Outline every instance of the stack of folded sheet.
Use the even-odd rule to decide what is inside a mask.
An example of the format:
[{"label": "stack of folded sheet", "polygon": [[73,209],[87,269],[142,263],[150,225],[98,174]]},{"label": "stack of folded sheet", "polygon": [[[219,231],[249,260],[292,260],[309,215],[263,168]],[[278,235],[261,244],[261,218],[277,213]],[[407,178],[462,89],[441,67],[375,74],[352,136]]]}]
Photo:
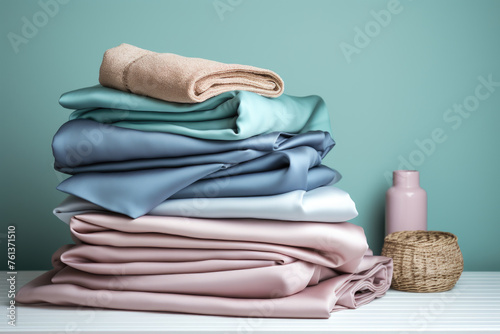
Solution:
[{"label": "stack of folded sheet", "polygon": [[328,318],[331,311],[361,306],[384,294],[391,284],[392,259],[371,254],[362,228],[345,221],[358,216],[354,203],[346,192],[333,186],[341,177],[338,172],[320,163],[335,144],[332,138],[328,113],[323,101],[319,96],[297,97],[284,95],[282,79],[273,72],[249,66],[224,64],[206,60],[152,52],[123,44],[106,52],[100,70],[100,85],[65,93],[60,100],[61,106],[75,110],[53,138],[55,170],[72,175],[57,187],[70,196],[54,210],[55,215],[68,224],[76,244],[63,246],[53,256],[53,269],[23,287],[15,297],[21,303],[44,303],[124,309],[251,317]]}]

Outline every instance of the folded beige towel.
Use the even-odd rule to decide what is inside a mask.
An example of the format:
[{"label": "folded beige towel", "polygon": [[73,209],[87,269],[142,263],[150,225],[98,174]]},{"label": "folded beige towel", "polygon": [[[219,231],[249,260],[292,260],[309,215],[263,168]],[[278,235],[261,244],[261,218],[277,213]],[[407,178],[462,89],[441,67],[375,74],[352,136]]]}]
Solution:
[{"label": "folded beige towel", "polygon": [[233,64],[226,64],[199,58],[190,58],[168,53],[157,53],[139,48],[128,44],[121,44],[120,46],[107,50],[104,55],[100,70],[99,82],[104,86],[173,102],[195,103],[204,101],[222,93],[235,90],[246,90],[270,97],[277,97],[283,93],[284,85],[283,81],[275,72],[250,66]]}]

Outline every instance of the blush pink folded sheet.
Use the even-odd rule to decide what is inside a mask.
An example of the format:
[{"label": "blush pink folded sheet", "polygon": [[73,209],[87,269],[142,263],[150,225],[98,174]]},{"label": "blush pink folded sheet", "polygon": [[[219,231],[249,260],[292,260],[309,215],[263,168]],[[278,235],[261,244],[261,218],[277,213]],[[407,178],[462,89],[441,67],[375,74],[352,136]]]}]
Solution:
[{"label": "blush pink folded sheet", "polygon": [[372,256],[366,242],[363,229],[350,223],[337,224],[243,219],[204,219],[154,216],[145,216],[135,219],[113,214],[90,213],[72,217],[70,228],[77,245],[65,245],[53,255],[54,268],[26,285],[17,293],[16,300],[21,303],[47,303],[59,305],[71,305],[130,310],[175,312],[214,315],[250,317],[307,318],[329,318],[330,312],[350,308],[356,308],[384,295],[391,283],[392,271],[392,259],[380,256]]},{"label": "blush pink folded sheet", "polygon": [[193,103],[202,102],[210,98],[225,92],[240,90],[250,91],[268,97],[278,97],[283,93],[284,87],[283,81],[277,74],[272,71],[251,66],[234,64],[227,64],[199,58],[191,58],[169,53],[158,53],[146,50],[127,44],[122,44],[117,47],[107,50],[104,55],[100,69],[99,82],[104,86],[172,102]]}]

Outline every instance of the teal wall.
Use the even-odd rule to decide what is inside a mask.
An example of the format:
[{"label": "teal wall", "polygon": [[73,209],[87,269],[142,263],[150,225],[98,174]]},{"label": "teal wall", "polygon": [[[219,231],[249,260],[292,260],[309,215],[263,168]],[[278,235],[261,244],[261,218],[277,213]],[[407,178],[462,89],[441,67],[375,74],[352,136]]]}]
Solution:
[{"label": "teal wall", "polygon": [[[60,245],[71,242],[67,226],[56,219],[50,212],[65,196],[54,189],[63,177],[52,170],[51,138],[60,125],[67,120],[69,112],[58,105],[58,97],[65,91],[96,84],[102,55],[105,50],[124,42],[153,50],[269,68],[280,74],[286,83],[286,93],[293,95],[317,94],[325,99],[330,111],[336,146],[325,162],[341,171],[344,177],[339,186],[348,191],[356,202],[360,215],[352,222],[364,226],[370,245],[378,254],[383,242],[384,196],[389,185],[386,175],[406,160],[421,172],[421,182],[429,197],[429,229],[455,233],[464,254],[466,270],[500,270],[500,222],[498,211],[500,180],[498,170],[500,163],[500,1],[428,0],[375,1],[203,0],[195,1],[65,0],[59,7],[49,6],[50,15],[42,14],[43,6],[55,0],[30,1],[0,0],[1,96],[1,218],[0,236],[4,255],[7,225],[17,226],[17,269],[49,269],[51,255]],[[490,76],[492,87],[478,86]],[[31,23],[39,23],[36,31],[27,29]],[[358,32],[367,29],[369,34]]]}]

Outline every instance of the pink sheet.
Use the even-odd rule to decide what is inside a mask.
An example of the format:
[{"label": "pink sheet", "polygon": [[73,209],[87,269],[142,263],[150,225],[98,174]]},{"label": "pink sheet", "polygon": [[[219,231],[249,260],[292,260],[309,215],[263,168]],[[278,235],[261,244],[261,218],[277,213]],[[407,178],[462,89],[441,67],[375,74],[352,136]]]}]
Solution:
[{"label": "pink sheet", "polygon": [[371,255],[362,228],[349,223],[330,224],[326,223],[274,221],[244,219],[205,219],[151,216],[145,216],[135,219],[113,214],[90,213],[73,217],[70,226],[74,239],[80,244],[64,246],[53,255],[54,269],[29,283],[18,292],[16,300],[22,303],[48,303],[60,305],[77,305],[132,310],[162,311],[231,316],[314,318],[328,318],[331,311],[359,307],[384,294],[390,286],[392,274],[392,259]]}]

